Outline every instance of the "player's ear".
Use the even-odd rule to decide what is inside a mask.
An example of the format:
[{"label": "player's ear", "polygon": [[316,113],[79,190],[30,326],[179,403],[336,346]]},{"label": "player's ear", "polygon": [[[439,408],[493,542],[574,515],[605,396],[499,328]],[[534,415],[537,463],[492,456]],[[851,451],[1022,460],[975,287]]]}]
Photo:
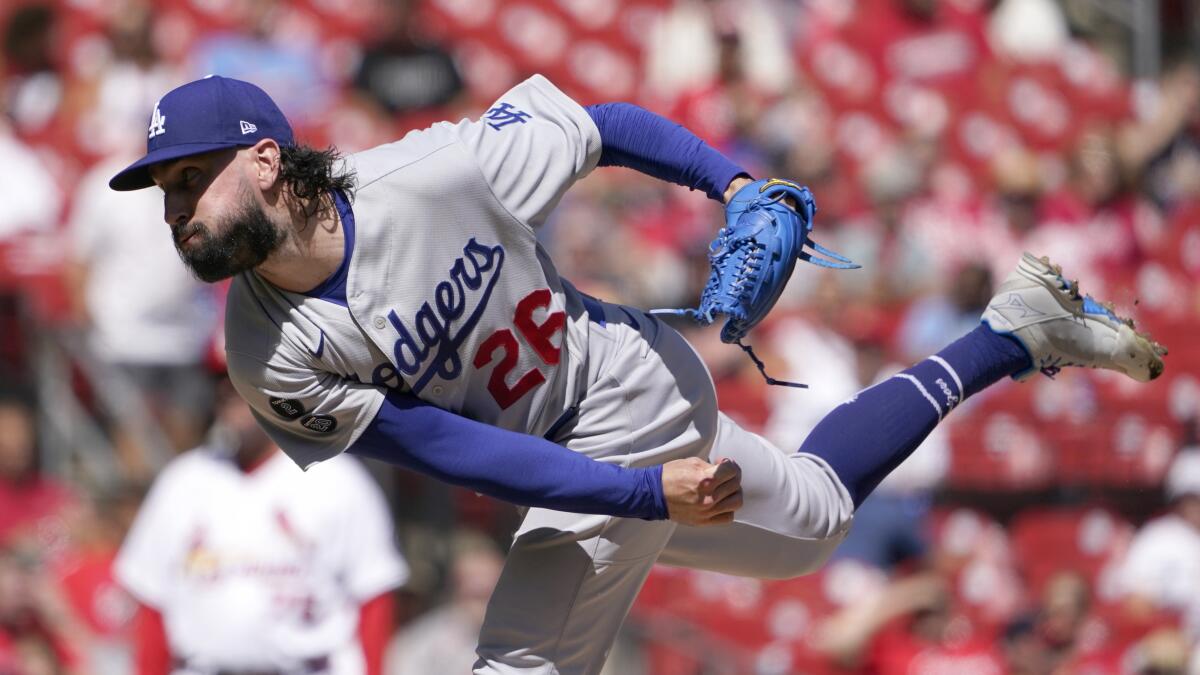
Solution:
[{"label": "player's ear", "polygon": [[250,148],[250,156],[253,163],[253,175],[259,188],[264,192],[268,192],[275,188],[279,180],[282,168],[281,164],[282,160],[280,147],[274,139],[264,138]]}]

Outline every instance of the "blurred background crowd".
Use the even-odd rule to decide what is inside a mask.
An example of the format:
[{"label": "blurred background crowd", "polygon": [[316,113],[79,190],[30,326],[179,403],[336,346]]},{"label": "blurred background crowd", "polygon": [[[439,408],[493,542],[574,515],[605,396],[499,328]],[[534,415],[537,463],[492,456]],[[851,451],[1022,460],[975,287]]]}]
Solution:
[{"label": "blurred background crowd", "polygon": [[[250,433],[222,378],[221,291],[192,281],[173,253],[157,192],[111,193],[106,179],[143,151],[148,113],[165,90],[210,72],[255,81],[275,98],[308,144],[356,152],[441,119],[476,117],[520,78],[541,71],[583,104],[630,100],[679,121],[758,175],[788,177],[814,189],[820,242],[864,264],[860,271],[830,273],[802,264],[780,304],[751,340],[774,376],[810,384],[805,391],[766,386],[751,362],[711,331],[680,325],[709,365],[725,412],[789,449],[834,405],[968,331],[1023,249],[1050,256],[1097,297],[1109,298],[1171,349],[1164,378],[1142,387],[1102,372],[1076,372],[994,387],[963,405],[862,507],[849,540],[825,571],[797,580],[768,582],[660,567],[651,576],[608,666],[620,674],[951,673],[1200,674],[1200,5],[1187,0],[4,0],[0,10],[0,675],[191,673],[161,641],[165,608],[130,562],[128,532],[155,480],[197,452],[253,475],[273,451]],[[396,558],[386,572],[361,572],[359,634],[370,675],[466,672],[481,613],[517,515],[511,507],[413,475],[370,464],[380,510],[394,521]],[[572,188],[541,235],[563,274],[588,293],[642,307],[691,306],[706,274],[705,248],[722,215],[704,196],[620,169],[603,169]],[[174,575],[211,573],[220,563],[198,534]],[[219,493],[192,486],[193,509],[216,508]],[[351,551],[371,552],[361,541],[332,538]],[[310,662],[296,672],[327,672]]]}]

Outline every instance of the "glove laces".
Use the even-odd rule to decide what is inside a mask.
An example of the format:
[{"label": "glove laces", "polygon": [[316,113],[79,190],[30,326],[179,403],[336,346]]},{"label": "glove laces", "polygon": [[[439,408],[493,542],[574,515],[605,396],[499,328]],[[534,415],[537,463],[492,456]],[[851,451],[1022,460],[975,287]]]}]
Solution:
[{"label": "glove laces", "polygon": [[754,353],[751,347],[742,342],[740,337],[735,342],[749,357],[754,363],[768,385],[780,386],[807,389],[808,385],[806,384],[776,379],[768,375],[765,369],[765,364]]}]

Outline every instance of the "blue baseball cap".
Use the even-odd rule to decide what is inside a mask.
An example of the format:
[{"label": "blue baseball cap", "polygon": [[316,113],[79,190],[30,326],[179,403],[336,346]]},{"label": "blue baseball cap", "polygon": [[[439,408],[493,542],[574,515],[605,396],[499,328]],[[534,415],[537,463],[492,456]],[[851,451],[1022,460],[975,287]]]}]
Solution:
[{"label": "blue baseball cap", "polygon": [[165,161],[225,148],[250,146],[265,138],[272,138],[282,146],[294,145],[293,131],[286,118],[268,94],[256,85],[240,80],[211,75],[202,79],[185,84],[165,94],[156,105],[151,117],[148,131],[147,154],[114,176],[109,182],[110,189],[121,191],[142,189],[155,185],[148,172],[149,166]]}]

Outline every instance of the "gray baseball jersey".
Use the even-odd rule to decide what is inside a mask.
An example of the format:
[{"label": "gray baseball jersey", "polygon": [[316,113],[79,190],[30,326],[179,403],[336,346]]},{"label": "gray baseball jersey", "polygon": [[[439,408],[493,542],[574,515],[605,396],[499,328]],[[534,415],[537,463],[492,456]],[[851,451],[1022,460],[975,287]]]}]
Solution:
[{"label": "gray baseball jersey", "polygon": [[354,244],[348,272],[346,306],[278,289],[249,271],[236,277],[227,304],[226,345],[230,376],[272,438],[303,468],[346,450],[372,420],[388,388],[401,388],[432,404],[488,424],[541,435],[579,398],[581,365],[586,361],[588,324],[581,295],[560,279],[534,234],[569,186],[595,168],[600,152],[600,134],[586,111],[542,76],[533,76],[508,92],[478,120],[439,124],[345,159],[359,179],[353,202]]},{"label": "gray baseball jersey", "polygon": [[354,239],[346,286],[347,306],[277,289],[252,272],[239,275],[229,293],[226,333],[230,377],[273,438],[304,468],[349,448],[376,414],[388,388],[404,389],[438,406],[495,426],[542,436],[570,416],[554,441],[599,461],[639,467],[685,457],[732,458],[742,467],[744,504],[731,526],[685,528],[674,523],[530,509],[522,521],[488,609],[477,650],[479,675],[598,673],[626,613],[654,561],[750,576],[794,576],[819,567],[845,535],[854,510],[850,496],[823,459],[801,453],[787,454],[718,413],[712,381],[699,357],[679,334],[641,311],[588,299],[560,278],[533,234],[569,186],[596,166],[600,152],[600,135],[586,111],[538,75],[510,90],[480,120],[440,124],[346,159],[360,180],[353,205]]}]

